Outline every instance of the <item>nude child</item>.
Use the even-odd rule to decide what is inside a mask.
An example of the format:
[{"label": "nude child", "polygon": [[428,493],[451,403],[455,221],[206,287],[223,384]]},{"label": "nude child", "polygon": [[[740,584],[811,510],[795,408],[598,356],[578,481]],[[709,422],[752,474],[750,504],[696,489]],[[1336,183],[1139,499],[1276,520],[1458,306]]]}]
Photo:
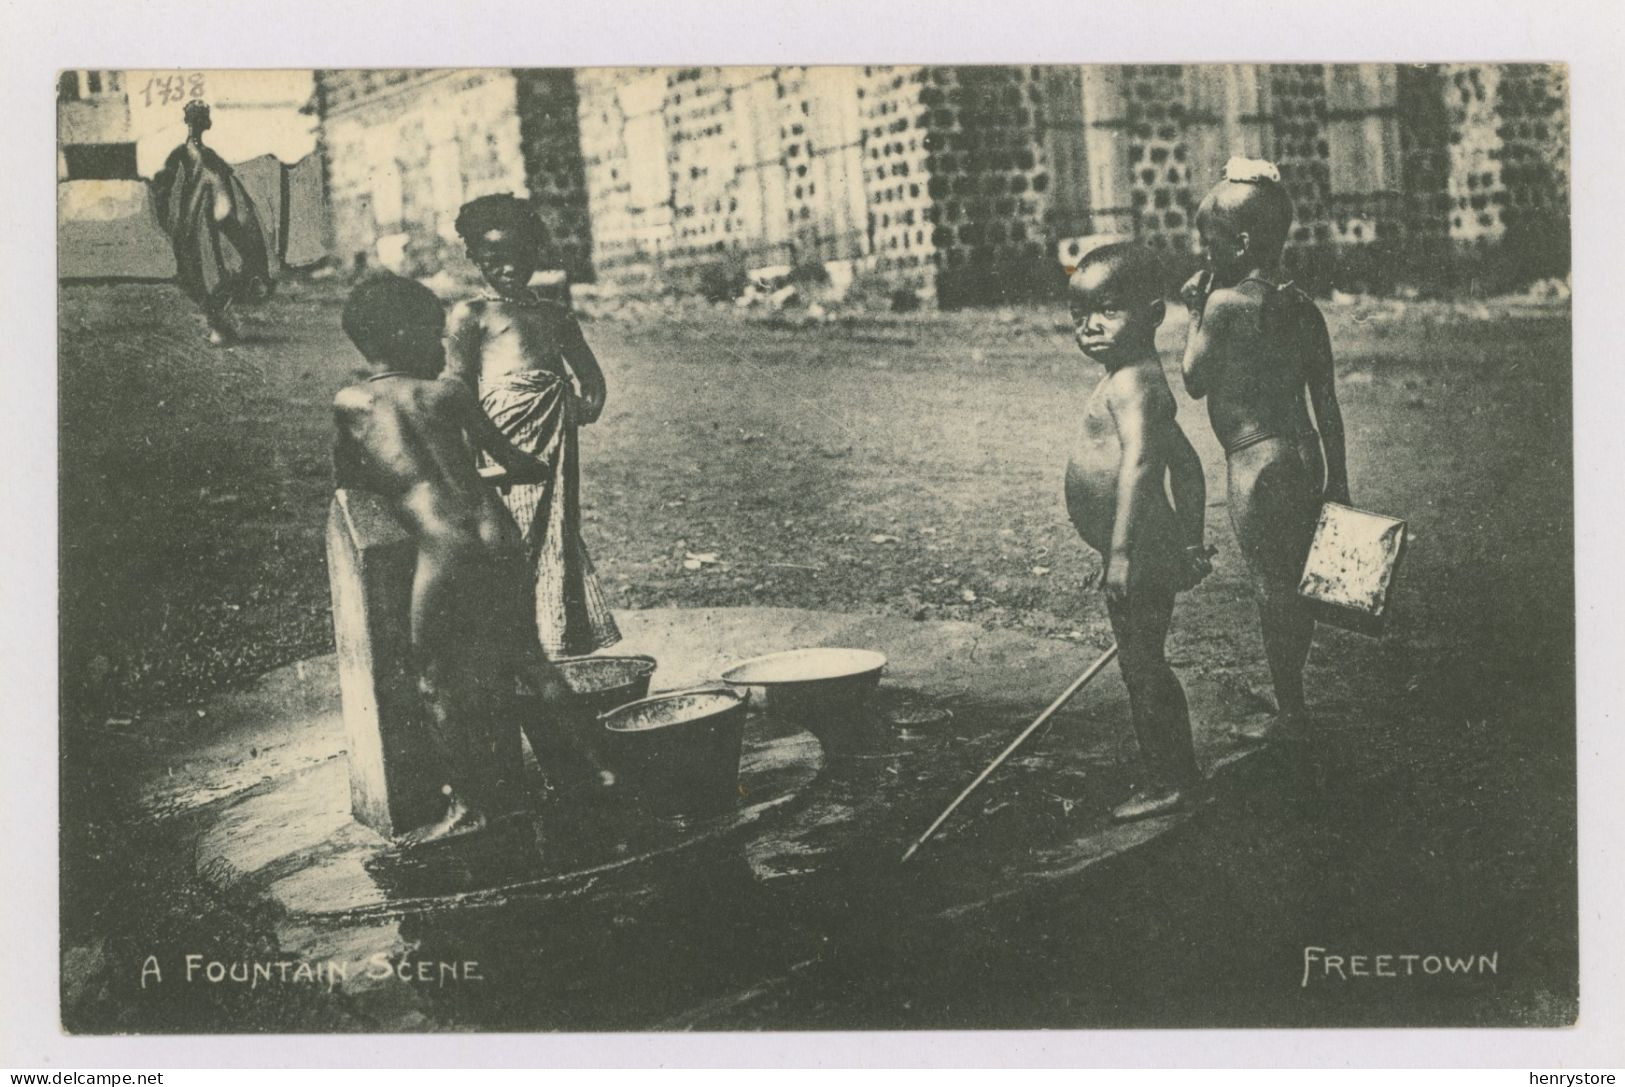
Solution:
[{"label": "nude child", "polygon": [[512,791],[504,789],[497,755],[504,697],[518,677],[549,705],[569,696],[563,680],[543,656],[535,633],[527,570],[517,528],[494,489],[475,468],[475,448],[488,453],[516,483],[541,475],[543,468],[505,440],[461,381],[437,379],[443,360],[443,311],[434,295],[416,282],[385,274],[368,280],[353,290],[343,313],[343,327],[373,371],[365,381],[340,390],[335,399],[337,486],[369,490],[391,500],[418,545],[411,604],[411,642],[418,679],[449,797],[445,816],[400,838],[402,846],[420,845],[482,830],[491,818],[514,810]]},{"label": "nude child", "polygon": [[1263,638],[1279,714],[1276,723],[1232,730],[1245,739],[1303,739],[1307,722],[1302,675],[1313,635],[1313,620],[1296,597],[1321,501],[1349,502],[1349,492],[1342,419],[1333,383],[1332,355],[1324,320],[1312,301],[1285,278],[1279,262],[1293,217],[1292,205],[1272,164],[1232,159],[1225,176],[1199,206],[1197,222],[1207,267],[1183,292],[1193,318],[1183,362],[1184,384],[1192,397],[1207,399],[1210,424],[1226,452],[1230,519],[1258,596]]},{"label": "nude child", "polygon": [[1210,568],[1204,543],[1205,483],[1200,462],[1175,419],[1176,406],[1153,341],[1164,314],[1161,271],[1152,253],[1134,244],[1113,244],[1089,252],[1069,282],[1070,304],[1077,346],[1106,370],[1085,406],[1079,438],[1066,470],[1065,491],[1069,515],[1079,534],[1104,558],[1101,578],[1147,779],[1143,787],[1111,813],[1119,822],[1156,816],[1187,806],[1201,785],[1184,691],[1166,659],[1165,645],[1177,593],[1198,583]]}]

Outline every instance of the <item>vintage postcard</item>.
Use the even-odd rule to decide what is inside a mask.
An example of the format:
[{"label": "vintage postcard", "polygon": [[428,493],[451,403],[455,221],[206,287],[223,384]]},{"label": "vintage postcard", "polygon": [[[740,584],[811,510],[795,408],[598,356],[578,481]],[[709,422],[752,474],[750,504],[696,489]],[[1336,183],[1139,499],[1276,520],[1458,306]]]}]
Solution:
[{"label": "vintage postcard", "polygon": [[1453,62],[282,69],[62,69],[56,83],[60,573],[60,1023],[73,1034],[1570,1026],[1585,1013],[1579,980],[1569,73],[1563,63]]}]

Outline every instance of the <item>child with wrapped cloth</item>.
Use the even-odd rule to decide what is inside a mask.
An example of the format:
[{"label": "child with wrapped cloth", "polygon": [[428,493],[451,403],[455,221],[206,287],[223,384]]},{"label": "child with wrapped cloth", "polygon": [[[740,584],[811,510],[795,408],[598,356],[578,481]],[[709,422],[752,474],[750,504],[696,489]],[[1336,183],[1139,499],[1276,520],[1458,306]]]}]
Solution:
[{"label": "child with wrapped cloth", "polygon": [[453,308],[447,338],[447,376],[457,377],[477,392],[481,406],[507,439],[548,468],[543,482],[514,485],[503,498],[519,526],[535,579],[536,627],[543,648],[549,657],[584,655],[620,641],[620,635],[580,535],[578,427],[596,421],[606,400],[603,374],[573,315],[565,305],[536,296],[529,285],[547,241],[545,230],[529,204],[509,194],[497,194],[473,200],[462,207],[455,226],[490,290]]}]

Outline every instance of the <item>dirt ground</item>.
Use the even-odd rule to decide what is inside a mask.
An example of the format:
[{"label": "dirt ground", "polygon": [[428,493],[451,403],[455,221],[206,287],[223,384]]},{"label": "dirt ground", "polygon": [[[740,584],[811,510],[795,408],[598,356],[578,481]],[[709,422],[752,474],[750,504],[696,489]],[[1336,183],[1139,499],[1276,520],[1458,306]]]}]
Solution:
[{"label": "dirt ground", "polygon": [[[1381,642],[1322,629],[1310,669],[1311,698],[1325,720],[1323,745],[1311,761],[1270,753],[1251,762],[1207,817],[1077,889],[1023,902],[991,921],[875,947],[859,934],[790,996],[758,1003],[728,1026],[763,1027],[1562,1023],[1572,1018],[1577,997],[1571,377],[1568,309],[1558,307],[1385,302],[1330,307],[1356,504],[1409,518],[1413,533],[1394,629]],[[1104,610],[1087,585],[1096,565],[1064,521],[1059,485],[1070,429],[1095,374],[1069,342],[1058,313],[1035,310],[857,318],[806,327],[695,307],[641,306],[585,325],[610,383],[609,409],[583,439],[585,538],[616,606],[764,604],[965,620],[1105,645]],[[291,282],[255,320],[255,341],[225,352],[209,348],[182,297],[168,285],[68,286],[61,292],[60,414],[65,928],[95,929],[117,885],[105,824],[116,816],[116,734],[155,707],[197,703],[214,691],[333,647],[321,533],[329,485],[329,400],[360,363],[338,330],[339,288]],[[1209,537],[1221,548],[1215,576],[1179,605],[1171,647],[1176,668],[1233,684],[1239,706],[1261,706],[1266,683],[1256,622],[1225,514],[1222,461],[1201,409],[1181,395],[1181,420],[1209,468]],[[1366,953],[1499,952],[1499,973],[1489,979],[1296,987],[1302,946]]]}]

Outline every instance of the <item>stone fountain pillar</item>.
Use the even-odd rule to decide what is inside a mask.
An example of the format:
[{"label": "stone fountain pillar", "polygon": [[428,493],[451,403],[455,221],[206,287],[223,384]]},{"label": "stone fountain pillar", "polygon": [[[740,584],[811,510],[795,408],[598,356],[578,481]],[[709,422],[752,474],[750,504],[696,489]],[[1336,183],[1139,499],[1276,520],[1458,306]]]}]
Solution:
[{"label": "stone fountain pillar", "polygon": [[410,651],[410,595],[416,560],[415,544],[384,499],[363,491],[339,489],[331,502],[326,538],[342,708],[346,732],[352,814],[356,820],[388,838],[439,817],[444,807],[429,739],[420,719],[421,707]]}]

